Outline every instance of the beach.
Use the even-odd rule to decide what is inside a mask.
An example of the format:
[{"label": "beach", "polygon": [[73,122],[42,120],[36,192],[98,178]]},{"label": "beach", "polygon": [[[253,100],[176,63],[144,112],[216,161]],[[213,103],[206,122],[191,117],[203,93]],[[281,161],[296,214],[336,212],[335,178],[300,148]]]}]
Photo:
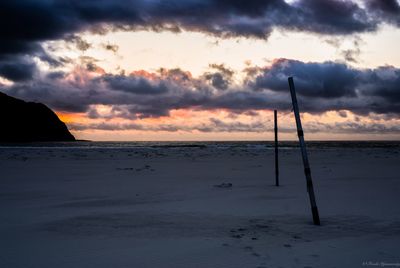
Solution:
[{"label": "beach", "polygon": [[393,267],[400,266],[400,253],[398,247],[400,243],[400,143],[334,143],[310,144],[308,149],[315,192],[322,226],[313,226],[300,150],[295,143],[282,144],[279,151],[280,187],[275,187],[274,154],[273,147],[263,142],[245,143],[142,143],[136,144],[78,143],[5,146],[0,147],[0,267],[39,267],[43,268],[92,267],[255,267]]}]

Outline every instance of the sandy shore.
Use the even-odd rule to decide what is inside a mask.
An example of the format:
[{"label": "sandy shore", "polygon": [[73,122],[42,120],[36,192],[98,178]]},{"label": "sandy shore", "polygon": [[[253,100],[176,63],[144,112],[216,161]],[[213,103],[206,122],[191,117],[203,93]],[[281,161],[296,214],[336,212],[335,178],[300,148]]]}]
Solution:
[{"label": "sandy shore", "polygon": [[176,268],[199,267],[371,267],[377,263],[400,264],[400,150],[388,148],[337,148],[311,149],[309,153],[316,195],[321,217],[322,226],[313,226],[299,149],[280,150],[281,187],[274,187],[273,150],[268,149],[175,147],[161,148],[0,148],[0,249],[0,267],[39,267],[43,268],[96,267],[172,267]]}]

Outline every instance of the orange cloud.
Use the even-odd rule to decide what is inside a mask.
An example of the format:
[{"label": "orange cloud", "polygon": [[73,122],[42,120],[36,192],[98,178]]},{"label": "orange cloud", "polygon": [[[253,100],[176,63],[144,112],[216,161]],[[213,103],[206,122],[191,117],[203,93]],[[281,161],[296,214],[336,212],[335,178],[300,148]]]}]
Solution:
[{"label": "orange cloud", "polygon": [[140,76],[151,80],[155,80],[159,77],[154,73],[151,73],[147,71],[143,70],[135,70],[130,73],[131,76]]}]

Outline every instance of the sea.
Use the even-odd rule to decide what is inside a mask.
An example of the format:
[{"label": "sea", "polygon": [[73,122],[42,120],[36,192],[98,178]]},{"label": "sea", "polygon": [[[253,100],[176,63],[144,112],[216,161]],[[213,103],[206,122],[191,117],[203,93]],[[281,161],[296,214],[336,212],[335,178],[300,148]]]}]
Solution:
[{"label": "sea", "polygon": [[[72,142],[42,142],[20,143],[0,143],[0,148],[31,148],[74,149],[110,149],[155,149],[194,148],[204,149],[208,148],[217,149],[239,149],[256,150],[260,149],[264,150],[273,149],[275,145],[274,141],[122,141],[76,141]],[[400,149],[400,141],[307,141],[306,144],[307,148],[312,149],[359,148],[388,148]],[[299,148],[299,141],[280,141],[278,144],[279,149],[288,150]]]}]

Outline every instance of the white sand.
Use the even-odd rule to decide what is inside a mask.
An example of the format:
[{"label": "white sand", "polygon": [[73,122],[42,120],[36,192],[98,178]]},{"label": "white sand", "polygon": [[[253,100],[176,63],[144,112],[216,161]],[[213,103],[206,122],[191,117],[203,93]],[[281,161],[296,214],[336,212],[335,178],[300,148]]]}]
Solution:
[{"label": "white sand", "polygon": [[[400,153],[398,149],[315,149],[309,151],[315,190],[323,226],[313,226],[299,149],[281,150],[281,187],[274,187],[273,150],[236,148],[222,149],[211,148],[190,148],[73,149],[65,148],[0,148],[0,267],[42,268],[85,267],[175,267],[362,267],[364,262],[370,262],[367,267],[375,263],[400,264]],[[223,183],[232,183],[232,188],[213,187]]]}]

